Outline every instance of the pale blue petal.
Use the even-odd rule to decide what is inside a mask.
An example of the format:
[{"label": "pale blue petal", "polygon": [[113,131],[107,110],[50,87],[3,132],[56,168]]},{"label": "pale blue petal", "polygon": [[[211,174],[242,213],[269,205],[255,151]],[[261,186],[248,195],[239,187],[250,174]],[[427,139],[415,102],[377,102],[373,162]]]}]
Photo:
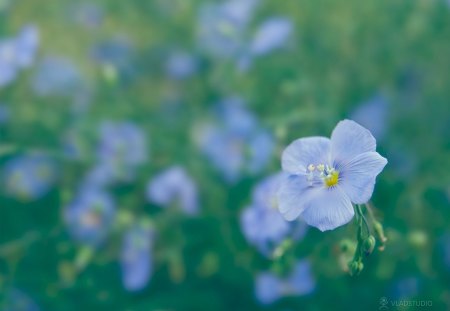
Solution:
[{"label": "pale blue petal", "polygon": [[22,29],[20,33],[16,39],[16,54],[15,56],[17,65],[23,68],[29,67],[33,62],[39,43],[39,33],[37,28],[32,25],[28,25]]},{"label": "pale blue petal", "polygon": [[16,67],[10,64],[4,62],[0,60],[0,87],[6,86],[10,83],[15,79],[17,75],[17,71]]},{"label": "pale blue petal", "polygon": [[352,202],[358,204],[366,203],[372,195],[374,188],[376,176],[381,172],[387,163],[387,159],[383,157],[376,152],[367,152],[357,156],[345,164],[338,168],[340,170],[339,183]]},{"label": "pale blue petal", "polygon": [[281,288],[282,284],[279,278],[271,273],[267,272],[259,274],[256,279],[255,289],[255,293],[257,298],[260,303],[265,304],[270,304],[281,298]]},{"label": "pale blue petal", "polygon": [[280,172],[267,177],[259,183],[254,189],[252,195],[252,199],[257,205],[266,206],[270,206],[273,202],[273,201],[277,202],[277,192],[281,182],[290,175],[283,172]]},{"label": "pale blue petal", "polygon": [[313,274],[311,270],[311,265],[308,260],[304,259],[296,263],[293,271],[286,281],[287,281],[287,287],[283,288],[288,291],[284,293],[287,295],[297,295],[295,296],[305,295],[311,293],[314,289],[316,285],[315,279]]},{"label": "pale blue petal", "polygon": [[149,183],[147,187],[147,197],[149,201],[165,207],[174,202],[182,208],[184,212],[192,215],[198,213],[198,195],[197,186],[195,182],[187,173],[184,168],[177,166],[172,166],[154,177]]},{"label": "pale blue petal", "polygon": [[136,223],[129,230],[125,232],[120,256],[120,260],[122,275],[122,279],[125,289],[132,292],[142,290],[148,283],[152,275],[153,269],[152,261],[153,231],[144,224]]},{"label": "pale blue petal", "polygon": [[268,20],[263,23],[258,30],[251,44],[251,52],[256,55],[263,55],[268,53],[283,46],[288,41],[293,29],[293,25],[291,21],[287,19],[279,17],[275,17]]},{"label": "pale blue petal", "polygon": [[306,208],[309,201],[320,188],[315,188],[311,187],[307,181],[306,176],[291,175],[286,178],[280,182],[280,186],[277,193],[278,197],[278,206],[279,210],[282,215],[286,220],[291,221],[297,218]]},{"label": "pale blue petal", "polygon": [[291,143],[284,151],[282,155],[282,166],[283,170],[292,174],[305,174],[307,171],[308,164],[329,164],[330,139],[323,137],[309,137],[298,139]]},{"label": "pale blue petal", "polygon": [[331,188],[319,188],[319,191],[314,192],[313,198],[311,198],[307,204],[306,208],[301,215],[308,225],[313,226],[322,231],[332,230],[349,222],[353,218],[354,214],[353,207],[349,198],[341,188],[338,186]]},{"label": "pale blue petal", "polygon": [[367,152],[375,151],[376,147],[376,141],[371,132],[352,120],[344,120],[339,122],[333,131],[331,137],[331,151],[332,159],[337,163],[347,162],[349,160],[362,153]]}]

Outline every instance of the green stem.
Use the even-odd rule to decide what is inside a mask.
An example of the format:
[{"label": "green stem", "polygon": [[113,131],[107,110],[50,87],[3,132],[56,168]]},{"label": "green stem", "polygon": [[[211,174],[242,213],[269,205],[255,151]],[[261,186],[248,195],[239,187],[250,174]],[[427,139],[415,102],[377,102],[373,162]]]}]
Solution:
[{"label": "green stem", "polygon": [[360,222],[360,226],[362,226],[362,222],[363,222],[366,230],[367,237],[370,236],[371,232],[370,233],[370,228],[368,224],[367,220],[364,215],[360,205],[357,204],[356,207],[357,215],[359,216]]}]

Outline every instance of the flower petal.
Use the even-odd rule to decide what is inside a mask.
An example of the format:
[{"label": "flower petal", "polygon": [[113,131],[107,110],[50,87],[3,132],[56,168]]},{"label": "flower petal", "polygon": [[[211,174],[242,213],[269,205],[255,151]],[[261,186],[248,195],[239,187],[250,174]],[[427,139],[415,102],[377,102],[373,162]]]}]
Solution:
[{"label": "flower petal", "polygon": [[339,186],[331,188],[322,188],[314,193],[314,197],[306,204],[306,208],[301,215],[307,224],[315,227],[322,231],[332,230],[349,222],[354,217],[354,210],[349,198],[341,188]]},{"label": "flower petal", "polygon": [[366,152],[375,151],[376,147],[376,141],[371,132],[354,121],[348,120],[343,120],[338,123],[332,133],[331,138],[331,153],[332,157],[337,163],[344,162],[355,157],[359,154]]},{"label": "flower petal", "polygon": [[282,169],[292,174],[305,174],[307,170],[307,166],[310,164],[327,164],[330,150],[330,140],[325,137],[309,137],[298,139],[293,142],[283,151],[282,158]]},{"label": "flower petal", "polygon": [[307,206],[306,204],[314,194],[314,193],[320,189],[311,187],[307,181],[306,176],[291,175],[284,178],[281,182],[277,193],[278,199],[278,209],[282,215],[286,220],[291,221],[295,219],[304,211]]},{"label": "flower petal", "polygon": [[255,289],[255,293],[257,298],[261,303],[266,305],[272,303],[281,298],[281,291],[282,283],[280,279],[271,273],[267,272],[264,272],[257,275],[256,280]]},{"label": "flower petal", "polygon": [[357,156],[343,165],[340,169],[340,174],[339,183],[352,202],[358,204],[366,203],[372,195],[375,183],[376,176],[381,172],[387,163],[387,159],[376,152],[367,152]]}]

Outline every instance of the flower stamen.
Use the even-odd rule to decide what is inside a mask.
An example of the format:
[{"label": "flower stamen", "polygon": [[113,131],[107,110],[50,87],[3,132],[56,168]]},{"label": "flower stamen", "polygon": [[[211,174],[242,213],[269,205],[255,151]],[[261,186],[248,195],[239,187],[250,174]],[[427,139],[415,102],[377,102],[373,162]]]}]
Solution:
[{"label": "flower stamen", "polygon": [[[338,183],[339,177],[339,171],[336,170],[332,167],[328,165],[321,164],[315,165],[313,164],[309,164],[307,168],[308,172],[307,173],[307,179],[311,186],[312,185],[315,178],[315,177],[319,177],[320,180],[322,180],[323,184],[328,187],[332,187],[336,185]],[[315,171],[317,171],[316,175]]]}]

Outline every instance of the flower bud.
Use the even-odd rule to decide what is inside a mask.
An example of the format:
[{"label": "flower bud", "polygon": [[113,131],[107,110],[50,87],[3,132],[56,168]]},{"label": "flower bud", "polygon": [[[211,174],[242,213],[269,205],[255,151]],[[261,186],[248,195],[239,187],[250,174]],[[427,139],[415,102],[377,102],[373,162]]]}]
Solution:
[{"label": "flower bud", "polygon": [[362,246],[362,249],[366,256],[370,255],[373,251],[376,243],[375,237],[371,235],[365,239]]},{"label": "flower bud", "polygon": [[360,274],[364,267],[363,263],[360,261],[352,261],[350,262],[349,263],[349,272],[351,276],[355,276]]}]

